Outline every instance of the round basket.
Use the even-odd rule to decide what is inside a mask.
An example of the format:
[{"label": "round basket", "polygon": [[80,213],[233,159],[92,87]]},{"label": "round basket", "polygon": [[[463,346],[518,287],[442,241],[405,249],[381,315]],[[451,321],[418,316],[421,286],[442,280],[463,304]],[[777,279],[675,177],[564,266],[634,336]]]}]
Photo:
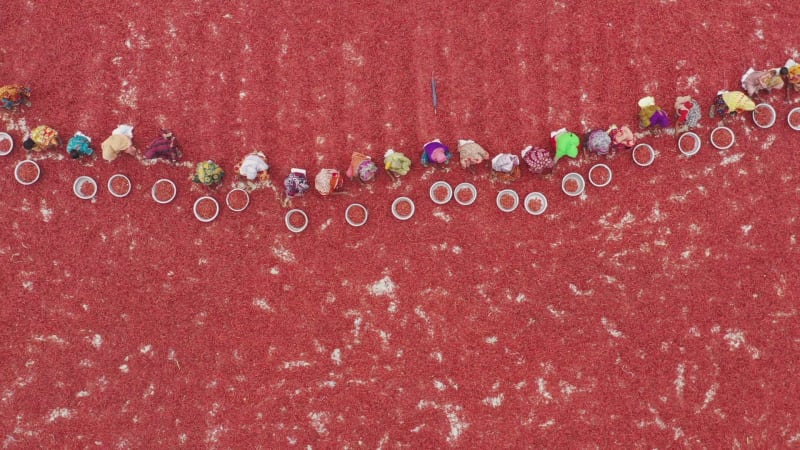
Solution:
[{"label": "round basket", "polygon": [[[163,204],[167,204],[173,201],[177,194],[177,188],[175,184],[172,180],[166,179],[158,179],[153,185],[151,189],[151,196],[156,203]],[[162,183],[166,184],[172,187],[172,195],[167,199],[159,198],[157,194],[158,190],[158,186]]]},{"label": "round basket", "polygon": [[[565,175],[562,179],[561,187],[563,192],[567,195],[573,197],[581,195],[585,189],[585,182],[584,177],[577,173],[573,172]],[[572,190],[568,189],[568,182],[573,181],[577,184],[577,188]]]},{"label": "round basket", "polygon": [[[114,197],[121,198],[126,197],[131,192],[132,188],[132,184],[129,178],[122,174],[116,174],[109,178],[107,185],[107,189]],[[114,187],[114,182],[119,180],[124,180],[127,184],[127,189],[123,192],[118,192]]]},{"label": "round basket", "polygon": [[[772,127],[775,124],[777,116],[775,109],[770,104],[764,103],[759,103],[752,112],[752,118],[755,125],[760,128],[764,129]],[[769,119],[760,123],[759,118],[763,115]]]},{"label": "round basket", "polygon": [[[228,192],[226,196],[226,204],[229,209],[234,212],[241,212],[245,210],[249,205],[250,199],[249,195],[246,190],[239,188],[235,188]],[[244,195],[245,201],[243,206],[233,205],[231,200],[233,195]]]},{"label": "round basket", "polygon": [[796,107],[791,109],[787,115],[787,123],[793,130],[800,131],[800,107]]},{"label": "round basket", "polygon": [[[299,233],[305,230],[309,224],[309,220],[307,214],[303,210],[297,209],[292,209],[287,212],[285,216],[285,224],[287,228],[291,231],[295,233]],[[303,221],[302,225],[292,225],[292,218],[294,215],[298,215],[302,217]]]},{"label": "round basket", "polygon": [[4,132],[0,132],[0,156],[4,156],[9,155],[12,151],[14,147],[14,143],[13,139],[9,134]]},{"label": "round basket", "polygon": [[[525,198],[524,207],[527,212],[532,215],[540,215],[544,213],[548,207],[548,203],[546,197],[540,192],[530,192]],[[539,202],[539,208],[533,208],[530,204],[537,201]]]},{"label": "round basket", "polygon": [[[519,196],[514,190],[510,189],[505,189],[498,192],[496,199],[496,204],[499,209],[503,212],[509,213],[514,211],[518,207],[519,203]],[[512,199],[511,203],[507,203],[502,199],[509,197]]]},{"label": "round basket", "polygon": [[[215,198],[208,196],[202,196],[195,201],[193,207],[193,212],[195,217],[200,221],[205,223],[210,222],[214,220],[218,217],[220,210],[219,203]],[[209,215],[203,215],[199,209],[201,202],[211,202],[214,206],[214,210],[213,214]]]},{"label": "round basket", "polygon": [[[348,206],[345,211],[345,218],[348,224],[354,227],[360,227],[367,223],[368,215],[368,211],[366,207],[361,204],[353,203]],[[350,215],[354,211],[363,211],[363,218],[359,221],[354,220]]]},{"label": "round basket", "polygon": [[[464,206],[468,206],[472,204],[476,201],[477,197],[477,190],[475,186],[470,183],[464,182],[459,184],[455,187],[454,192],[455,201],[460,205]],[[472,196],[468,199],[466,199],[465,192],[469,192]]]},{"label": "round basket", "polygon": [[[437,181],[431,185],[429,191],[429,195],[432,201],[438,205],[442,205],[448,203],[452,198],[453,194],[453,190],[451,186],[446,182],[442,181]],[[438,198],[436,192],[442,189],[444,189],[446,193],[442,199]]]},{"label": "round basket", "polygon": [[[88,200],[94,198],[97,193],[98,188],[95,180],[90,177],[86,176],[80,176],[73,182],[73,191],[76,196],[81,199]],[[92,192],[84,192],[84,188],[88,188]]]},{"label": "round basket", "polygon": [[[35,161],[29,160],[22,160],[16,164],[14,172],[15,179],[22,185],[29,185],[33,184],[38,181],[41,175],[41,170],[39,165]],[[23,171],[29,170],[25,167],[32,167],[35,171],[35,175],[31,178],[23,178]]]},{"label": "round basket", "polygon": [[692,132],[685,132],[679,137],[678,142],[678,148],[681,153],[686,156],[692,156],[698,153],[701,147],[702,143],[700,137],[696,133]]},{"label": "round basket", "polygon": [[[735,141],[735,136],[733,132],[730,128],[724,126],[720,126],[713,129],[710,136],[710,140],[712,145],[716,148],[720,150],[726,150],[730,148],[734,145]],[[718,141],[720,133],[728,133],[730,136],[730,142],[725,145],[721,145]]]},{"label": "round basket", "polygon": [[[400,220],[409,220],[414,215],[415,211],[415,206],[414,201],[407,197],[397,197],[393,202],[391,206],[391,210],[394,217]],[[410,206],[410,210],[406,212],[400,211],[398,210],[400,206],[403,202],[407,202]]]},{"label": "round basket", "polygon": [[[652,146],[648,144],[643,143],[635,146],[632,152],[632,156],[634,163],[641,167],[645,167],[649,166],[654,162],[655,158],[655,152]],[[642,152],[646,152],[646,156],[642,156]]]},{"label": "round basket", "polygon": [[[591,184],[596,187],[604,187],[610,184],[612,180],[612,172],[609,166],[601,163],[602,164],[596,164],[591,167],[588,174],[588,178]],[[598,179],[600,171],[604,170],[607,172],[608,176],[607,180],[600,180]]]}]

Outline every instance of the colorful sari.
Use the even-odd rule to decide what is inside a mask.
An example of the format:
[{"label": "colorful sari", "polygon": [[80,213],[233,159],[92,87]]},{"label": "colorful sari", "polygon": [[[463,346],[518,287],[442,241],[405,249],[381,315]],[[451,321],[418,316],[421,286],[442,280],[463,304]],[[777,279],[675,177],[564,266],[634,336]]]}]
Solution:
[{"label": "colorful sari", "polygon": [[193,173],[192,181],[208,186],[212,186],[221,182],[224,176],[224,172],[221,167],[211,160],[199,163],[198,162],[194,175]]},{"label": "colorful sari", "polygon": [[406,175],[410,171],[411,161],[403,153],[397,152],[391,149],[390,149],[385,153],[384,160],[384,164],[385,170],[395,175],[402,176]]},{"label": "colorful sari", "polygon": [[44,125],[40,125],[33,129],[30,134],[30,140],[34,142],[33,151],[39,151],[51,149],[57,147],[60,143],[60,138],[58,133],[51,127]]},{"label": "colorful sari", "polygon": [[306,175],[306,171],[302,169],[292,169],[291,172],[284,181],[285,194],[289,197],[296,197],[304,195],[310,188]]},{"label": "colorful sari", "polygon": [[4,109],[12,110],[23,104],[30,107],[30,89],[18,84],[14,84],[10,85],[7,85],[0,87],[0,104]]},{"label": "colorful sari", "polygon": [[377,173],[377,167],[369,156],[357,152],[353,152],[350,165],[345,174],[351,179],[356,177],[363,182],[369,182],[374,180]]},{"label": "colorful sari", "polygon": [[528,165],[530,171],[535,174],[543,174],[551,172],[555,165],[555,161],[550,151],[543,148],[529,146],[521,151],[522,160]]}]

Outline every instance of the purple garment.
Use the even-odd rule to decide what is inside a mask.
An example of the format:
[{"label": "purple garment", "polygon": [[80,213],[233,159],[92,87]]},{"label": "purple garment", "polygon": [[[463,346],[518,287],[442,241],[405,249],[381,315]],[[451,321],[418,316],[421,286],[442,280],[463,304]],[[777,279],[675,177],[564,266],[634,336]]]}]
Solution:
[{"label": "purple garment", "polygon": [[292,172],[284,181],[285,192],[288,197],[292,197],[301,196],[310,189],[310,186],[306,176],[302,173]]},{"label": "purple garment", "polygon": [[586,136],[586,148],[591,152],[597,153],[599,155],[605,155],[609,153],[611,145],[611,138],[608,133],[603,130],[593,130]]},{"label": "purple garment", "polygon": [[423,166],[428,166],[428,165],[436,162],[431,159],[431,156],[434,151],[440,148],[443,149],[446,159],[444,163],[448,163],[451,157],[451,153],[448,147],[438,141],[432,141],[425,144],[423,148],[423,152],[421,158],[421,162]]},{"label": "purple garment", "polygon": [[150,143],[144,154],[145,158],[150,159],[161,158],[176,161],[179,159],[179,154],[177,141],[174,135],[167,134],[168,138],[163,135],[158,137]]},{"label": "purple garment", "polygon": [[650,125],[663,128],[669,127],[671,123],[667,113],[663,110],[658,110],[650,117]]}]

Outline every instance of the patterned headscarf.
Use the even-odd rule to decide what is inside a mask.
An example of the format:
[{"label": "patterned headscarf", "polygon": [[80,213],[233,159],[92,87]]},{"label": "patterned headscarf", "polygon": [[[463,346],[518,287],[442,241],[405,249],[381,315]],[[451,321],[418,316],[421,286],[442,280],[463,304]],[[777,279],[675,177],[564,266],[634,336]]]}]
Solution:
[{"label": "patterned headscarf", "polygon": [[611,145],[611,138],[607,132],[603,130],[593,130],[586,136],[586,147],[588,151],[593,152],[599,155],[606,155],[609,153]]},{"label": "patterned headscarf", "polygon": [[293,169],[284,181],[285,192],[288,197],[292,197],[301,196],[310,189],[310,187],[304,170]]},{"label": "patterned headscarf", "polygon": [[543,148],[529,146],[521,151],[522,160],[528,165],[530,171],[535,174],[540,174],[549,173],[553,168],[555,164],[554,158],[552,156],[551,152]]},{"label": "patterned headscarf", "polygon": [[343,184],[342,178],[338,170],[334,169],[323,169],[315,176],[315,188],[321,195],[326,196],[339,188]]}]

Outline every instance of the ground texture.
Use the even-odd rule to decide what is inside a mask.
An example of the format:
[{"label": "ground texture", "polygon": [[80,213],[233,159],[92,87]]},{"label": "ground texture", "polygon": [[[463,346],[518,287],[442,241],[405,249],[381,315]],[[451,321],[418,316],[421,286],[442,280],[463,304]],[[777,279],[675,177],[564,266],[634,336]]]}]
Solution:
[{"label": "ground texture", "polygon": [[[789,105],[780,92],[765,97],[779,112],[776,126],[760,130],[746,116],[729,121],[738,141],[725,153],[711,148],[707,138],[718,120],[705,117],[698,129],[704,148],[691,159],[679,155],[672,134],[640,136],[659,153],[652,167],[637,168],[626,151],[605,160],[615,173],[611,185],[570,198],[560,192],[560,179],[571,170],[586,175],[596,156],[562,161],[549,177],[526,176],[510,186],[522,195],[542,191],[551,203],[544,216],[499,212],[494,195],[506,186],[492,181],[485,167],[470,175],[456,166],[427,170],[418,165],[399,183],[382,176],[372,185],[346,184],[344,194],[328,198],[313,195],[284,204],[275,185],[256,188],[249,208],[203,225],[192,216],[192,202],[208,191],[220,201],[238,180],[231,166],[254,148],[267,153],[277,186],[292,167],[345,169],[353,150],[380,158],[388,147],[418,158],[423,142],[438,137],[455,149],[457,139],[475,139],[491,152],[517,152],[528,144],[548,146],[549,132],[565,126],[579,133],[614,123],[636,126],[637,98],[652,94],[670,113],[676,95],[694,95],[706,110],[717,89],[735,89],[745,69],[777,67],[800,49],[797,8],[748,1],[488,2],[262,2],[254,1],[68,2],[6,0],[0,42],[0,84],[23,82],[33,89],[33,107],[0,116],[0,127],[17,139],[17,149],[0,160],[0,438],[3,448],[156,448],[443,448],[770,448],[800,446],[798,418],[798,184],[796,150],[800,136],[785,124]],[[45,122],[67,138],[79,129],[93,138],[96,147],[119,122],[135,124],[135,143],[143,148],[163,125],[174,129],[183,145],[185,165],[144,164],[135,159],[71,161],[63,151],[33,155],[44,171],[36,185],[22,186],[12,178],[16,162],[27,157],[18,142],[27,130]],[[433,205],[427,189],[436,180],[474,182],[480,194],[473,206]],[[221,163],[230,174],[216,192],[191,185],[191,163],[208,159]],[[149,196],[154,180],[175,179],[179,192],[174,203],[159,206]],[[282,217],[291,206],[307,210],[311,226],[298,236],[286,230]],[[95,201],[80,200],[70,192],[78,175],[94,176],[101,186]],[[404,223],[390,216],[390,203],[401,194],[416,200],[416,216]],[[116,172],[133,179],[134,192],[123,200],[110,196],[104,184]],[[356,229],[344,223],[344,208],[354,201],[370,208],[368,225]],[[431,108],[430,77],[438,79],[439,110]]]}]

